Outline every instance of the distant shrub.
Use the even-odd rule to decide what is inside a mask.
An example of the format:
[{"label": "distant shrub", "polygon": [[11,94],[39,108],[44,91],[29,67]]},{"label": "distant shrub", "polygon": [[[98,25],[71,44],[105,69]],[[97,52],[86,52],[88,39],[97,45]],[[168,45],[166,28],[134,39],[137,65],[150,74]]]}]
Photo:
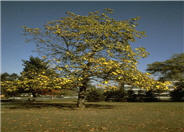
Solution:
[{"label": "distant shrub", "polygon": [[120,90],[110,90],[112,91],[108,91],[104,93],[105,99],[105,101],[116,101],[117,102],[126,101],[125,95],[124,91]]},{"label": "distant shrub", "polygon": [[91,88],[87,93],[86,100],[89,102],[93,102],[104,101],[105,97],[103,94],[103,90],[95,88]]},{"label": "distant shrub", "polygon": [[145,92],[146,91],[140,90],[139,89],[136,99],[138,102],[144,102]]},{"label": "distant shrub", "polygon": [[132,90],[128,90],[127,93],[127,101],[129,102],[133,102],[137,101],[136,98],[137,97],[134,91]]},{"label": "distant shrub", "polygon": [[152,90],[148,90],[150,91],[146,91],[144,99],[145,102],[154,102],[159,100],[157,99],[154,91]]},{"label": "distant shrub", "polygon": [[179,81],[181,82],[177,82],[176,85],[175,83],[176,89],[170,92],[171,100],[174,101],[183,101],[184,99],[183,100],[184,96],[184,81]]}]

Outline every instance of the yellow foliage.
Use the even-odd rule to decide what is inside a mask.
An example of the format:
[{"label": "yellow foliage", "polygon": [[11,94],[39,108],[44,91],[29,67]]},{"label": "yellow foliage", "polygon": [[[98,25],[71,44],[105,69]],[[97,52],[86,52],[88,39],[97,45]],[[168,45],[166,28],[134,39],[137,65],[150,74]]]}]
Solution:
[{"label": "yellow foliage", "polygon": [[[127,83],[141,88],[148,89],[156,88],[161,89],[167,89],[168,83],[159,82],[149,77],[149,73],[143,73],[137,70],[137,65],[138,59],[146,57],[149,53],[142,47],[133,49],[130,44],[130,42],[134,42],[138,36],[138,38],[144,37],[144,32],[138,31],[136,29],[137,22],[138,18],[134,18],[126,20],[120,20],[116,21],[108,16],[108,13],[104,12],[92,12],[87,16],[81,16],[70,12],[68,12],[66,17],[64,17],[60,20],[56,20],[45,25],[45,27],[43,31],[44,35],[46,34],[55,36],[54,40],[63,40],[63,44],[61,46],[60,42],[55,44],[49,43],[45,45],[44,44],[38,45],[47,49],[48,56],[56,55],[55,58],[65,58],[63,59],[53,59],[52,61],[56,62],[63,66],[63,68],[56,68],[67,78],[57,78],[53,79],[47,78],[43,75],[34,77],[33,80],[28,80],[24,79],[25,86],[30,81],[39,87],[49,87],[52,82],[57,88],[59,84],[61,88],[62,87],[70,87],[75,84],[75,87],[79,87],[83,85],[85,79],[87,80],[91,77],[97,76],[98,77],[107,77],[106,80],[115,80],[119,82],[123,81]],[[42,37],[34,33],[36,29],[24,27],[25,31],[28,35],[34,35],[34,38],[38,37],[38,38]],[[37,85],[42,83],[40,82],[45,82],[41,86]],[[108,81],[103,82],[107,85]],[[30,73],[34,75],[36,73]],[[81,78],[78,76],[82,76]],[[114,89],[115,87],[111,87]]]}]

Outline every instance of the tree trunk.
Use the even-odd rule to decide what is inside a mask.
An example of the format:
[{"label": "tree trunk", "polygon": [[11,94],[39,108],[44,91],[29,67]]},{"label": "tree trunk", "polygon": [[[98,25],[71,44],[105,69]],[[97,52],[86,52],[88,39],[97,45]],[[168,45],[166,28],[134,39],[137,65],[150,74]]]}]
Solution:
[{"label": "tree trunk", "polygon": [[[85,108],[86,93],[86,88],[87,90],[88,83],[90,79],[89,80],[89,76],[85,77],[85,79],[83,81],[83,85],[79,87],[78,98],[77,104],[78,108],[82,108],[81,109]],[[86,72],[87,74],[89,70],[92,63],[88,63],[87,66],[87,68],[84,68],[83,70],[84,76]],[[91,57],[93,55],[92,53]]]},{"label": "tree trunk", "polygon": [[34,102],[36,97],[36,92],[33,91],[31,92],[32,94],[31,98],[28,98],[28,101]]},{"label": "tree trunk", "polygon": [[85,86],[81,86],[79,89],[78,96],[78,100],[77,104],[78,108],[82,108],[81,109],[85,108],[85,104],[86,94],[86,87]]},{"label": "tree trunk", "polygon": [[32,92],[33,97],[36,98],[36,92]]},{"label": "tree trunk", "polygon": [[126,91],[125,90],[125,86],[124,82],[120,82],[119,85],[121,93],[122,92]]}]

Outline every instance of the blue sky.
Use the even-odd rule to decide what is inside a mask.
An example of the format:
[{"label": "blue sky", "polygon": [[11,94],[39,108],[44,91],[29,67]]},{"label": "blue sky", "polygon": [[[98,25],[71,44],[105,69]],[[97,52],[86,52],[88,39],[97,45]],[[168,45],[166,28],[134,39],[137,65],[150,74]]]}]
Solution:
[{"label": "blue sky", "polygon": [[23,35],[21,26],[25,25],[29,27],[40,27],[49,21],[65,16],[65,11],[71,11],[81,15],[86,15],[90,11],[98,10],[106,8],[110,8],[114,9],[113,17],[117,19],[125,19],[140,16],[141,18],[139,22],[137,29],[146,32],[147,37],[143,38],[132,44],[135,47],[144,46],[150,54],[147,58],[141,59],[138,66],[140,70],[144,72],[147,65],[156,61],[162,61],[169,58],[174,54],[184,52],[184,48],[183,33],[184,29],[183,25],[184,19],[184,2],[180,1],[176,2],[163,2],[159,1],[155,2],[126,2],[122,1],[116,2],[86,2],[66,2],[62,1],[54,2],[15,2],[7,1],[5,2],[1,2],[1,54],[1,73],[5,72],[12,73],[19,73],[23,70],[22,64],[22,60],[27,60],[31,56],[37,56],[37,53],[32,52],[35,48],[34,42],[28,43],[25,42],[25,38]]}]

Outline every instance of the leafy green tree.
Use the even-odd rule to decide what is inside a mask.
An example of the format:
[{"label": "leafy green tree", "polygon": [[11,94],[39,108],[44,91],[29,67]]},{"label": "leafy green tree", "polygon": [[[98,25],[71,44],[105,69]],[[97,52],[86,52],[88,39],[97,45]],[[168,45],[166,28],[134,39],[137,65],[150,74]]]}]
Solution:
[{"label": "leafy green tree", "polygon": [[145,93],[146,92],[142,90],[138,90],[137,99],[137,101],[142,102],[144,101]]},{"label": "leafy green tree", "polygon": [[17,94],[18,93],[14,91],[14,92],[7,91],[6,86],[5,88],[2,84],[2,82],[8,81],[9,82],[11,81],[13,83],[9,83],[9,84],[10,86],[14,84],[14,82],[15,82],[19,79],[19,75],[18,75],[15,73],[9,74],[6,72],[4,73],[2,73],[1,76],[1,94],[5,95],[6,97],[11,96],[13,96]]},{"label": "leafy green tree", "polygon": [[24,68],[23,67],[23,72],[21,72],[21,75],[24,77],[31,79],[34,77],[34,73],[36,74],[41,73],[45,72],[43,73],[48,76],[57,75],[57,73],[53,70],[55,69],[50,68],[48,62],[46,62],[38,57],[34,57],[32,56],[28,59],[30,60],[23,60],[23,64]]},{"label": "leafy green tree", "polygon": [[20,77],[15,73],[9,74],[6,72],[4,73],[2,73],[1,76],[1,81],[11,81],[16,80]]},{"label": "leafy green tree", "polygon": [[78,107],[83,108],[85,107],[85,103],[86,93],[88,83],[92,77],[103,78],[105,84],[108,83],[108,80],[115,80],[119,82],[127,82],[130,84],[148,89],[152,88],[153,85],[157,85],[157,88],[165,88],[165,84],[153,80],[146,74],[144,74],[137,70],[137,63],[139,58],[143,58],[147,56],[148,52],[142,47],[135,48],[135,49],[131,47],[130,43],[135,42],[137,38],[141,38],[144,37],[144,32],[136,30],[138,17],[125,20],[116,20],[110,17],[112,10],[110,9],[106,9],[102,11],[89,12],[85,17],[71,12],[67,12],[66,16],[54,21],[49,22],[45,24],[43,28],[29,28],[24,25],[24,32],[28,39],[35,41],[37,45],[37,49],[39,53],[44,54],[42,55],[57,67],[66,82],[72,82],[67,84],[68,87],[74,87],[79,89],[78,96]]},{"label": "leafy green tree", "polygon": [[134,102],[136,101],[136,96],[135,92],[131,89],[127,91],[127,101]]},{"label": "leafy green tree", "polygon": [[[36,97],[36,94],[42,93],[43,89],[47,89],[49,92],[50,90],[48,82],[52,80],[50,79],[53,79],[58,76],[54,69],[50,68],[48,63],[41,59],[40,58],[31,56],[29,59],[30,60],[23,60],[23,65],[24,67],[22,72],[21,73],[21,77],[22,85],[20,85],[19,91],[25,92],[29,92],[32,93],[33,97]],[[23,85],[24,84],[26,85]]]},{"label": "leafy green tree", "polygon": [[175,80],[177,81],[183,79],[184,79],[184,53],[180,53],[182,54],[176,54],[171,57],[171,58],[166,60],[162,62],[155,62],[151,64],[148,64],[148,66],[147,71],[152,74],[158,76],[159,76],[159,80],[163,81],[168,80],[173,80],[171,81]]},{"label": "leafy green tree", "polygon": [[105,100],[105,96],[103,95],[104,93],[102,89],[97,88],[93,87],[94,88],[91,87],[87,92],[86,100],[90,102],[94,102],[103,101]]},{"label": "leafy green tree", "polygon": [[170,92],[171,98],[173,101],[180,101],[184,100],[184,80],[180,80],[180,81],[175,83],[176,89],[174,89],[174,90]]},{"label": "leafy green tree", "polygon": [[119,102],[122,101],[126,101],[126,95],[124,91],[120,90],[108,90],[110,91],[106,91],[104,92],[105,100],[106,101],[115,101]]},{"label": "leafy green tree", "polygon": [[9,75],[6,71],[5,73],[2,73],[1,76],[1,81],[9,80],[8,77],[9,79]]},{"label": "leafy green tree", "polygon": [[144,101],[149,102],[158,101],[155,94],[157,92],[153,90],[148,90],[150,91],[146,91]]},{"label": "leafy green tree", "polygon": [[170,93],[172,100],[177,101],[181,100],[184,96],[184,84],[183,86],[184,80],[184,53],[180,53],[182,54],[176,54],[171,57],[171,58],[166,60],[162,62],[155,62],[151,64],[148,64],[148,66],[147,71],[154,75],[157,75],[161,81],[165,81],[167,80],[174,81],[177,83],[172,83],[176,86],[175,87],[174,91],[171,91]]}]

